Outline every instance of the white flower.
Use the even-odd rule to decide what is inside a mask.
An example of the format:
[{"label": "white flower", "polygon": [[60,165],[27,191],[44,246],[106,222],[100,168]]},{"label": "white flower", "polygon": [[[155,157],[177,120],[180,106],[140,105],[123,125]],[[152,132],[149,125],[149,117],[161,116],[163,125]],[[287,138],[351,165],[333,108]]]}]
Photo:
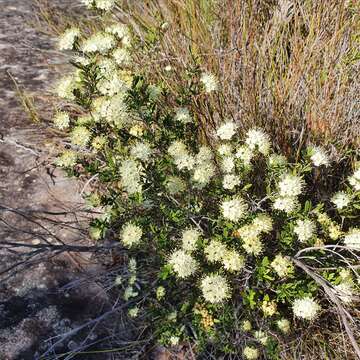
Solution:
[{"label": "white flower", "polygon": [[217,240],[211,240],[209,244],[204,248],[204,251],[206,259],[210,262],[220,262],[224,257],[227,251],[226,245]]},{"label": "white flower", "polygon": [[255,360],[259,358],[259,350],[257,348],[249,346],[246,346],[243,351],[244,358],[247,360]]},{"label": "white flower", "polygon": [[360,191],[360,168],[356,170],[353,175],[348,178],[350,184],[356,191]]},{"label": "white flower", "polygon": [[183,142],[179,141],[174,141],[169,147],[168,149],[168,153],[174,158],[186,155],[188,152],[186,146]]},{"label": "white flower", "polygon": [[120,39],[126,36],[130,36],[130,32],[128,26],[127,26],[124,24],[119,23],[115,23],[105,28],[105,32],[112,34],[116,36]]},{"label": "white flower", "polygon": [[355,247],[360,248],[360,228],[353,228],[345,235],[344,240],[345,245],[352,247]]},{"label": "white flower", "polygon": [[115,0],[95,0],[95,5],[98,9],[107,11],[111,9],[115,4]]},{"label": "white flower", "polygon": [[141,178],[140,177],[140,170],[138,164],[135,160],[130,159],[126,159],[128,160],[123,161],[120,167],[119,171],[121,176],[122,184],[124,188],[127,192],[129,194],[133,194],[141,192],[142,188],[142,186],[140,182]]},{"label": "white flower", "polygon": [[182,234],[182,248],[185,250],[190,252],[195,250],[197,246],[197,242],[198,242],[200,236],[200,232],[198,230],[194,229],[187,229],[189,230],[185,230]]},{"label": "white flower", "polygon": [[229,200],[223,201],[222,206],[221,204],[222,213],[223,217],[231,221],[236,222],[238,221],[245,216],[248,209],[248,205],[244,202],[244,200],[238,197],[236,197]]},{"label": "white flower", "polygon": [[218,128],[216,133],[219,138],[223,140],[230,140],[236,133],[237,126],[234,122],[230,121],[229,121],[222,125]]},{"label": "white flower", "polygon": [[353,291],[354,290],[352,284],[348,282],[343,282],[339,284],[334,286],[334,288],[336,291],[339,298],[345,303],[352,303]]},{"label": "white flower", "polygon": [[65,150],[61,155],[58,159],[57,157],[56,163],[58,166],[65,167],[72,167],[76,164],[77,158],[77,153],[71,150]]},{"label": "white flower", "polygon": [[234,157],[230,156],[227,156],[222,159],[221,167],[224,172],[229,173],[233,171],[235,167]]},{"label": "white flower", "polygon": [[205,92],[208,93],[218,90],[219,85],[218,81],[214,75],[210,73],[203,73],[201,76],[200,80],[203,85],[205,89]]},{"label": "white flower", "polygon": [[257,150],[264,155],[267,155],[269,152],[271,147],[269,137],[263,130],[259,129],[250,129],[247,134],[246,140],[245,141],[251,150]]},{"label": "white flower", "polygon": [[245,166],[249,166],[253,157],[253,150],[251,150],[249,146],[244,145],[238,147],[235,154],[235,157],[240,159]]},{"label": "white flower", "polygon": [[122,80],[119,74],[118,73],[114,73],[110,75],[112,76],[102,78],[97,84],[97,88],[102,95],[107,95],[112,96],[119,93],[124,93],[128,88],[128,84]]},{"label": "white flower", "polygon": [[304,184],[304,182],[302,178],[295,175],[289,174],[285,174],[279,184],[279,192],[280,196],[285,197],[294,197],[300,195],[302,191]]},{"label": "white flower", "polygon": [[142,142],[138,142],[131,148],[130,152],[131,156],[135,158],[140,160],[145,161],[149,160],[150,157],[152,153],[152,151],[149,144],[147,143]]},{"label": "white flower", "polygon": [[271,263],[271,267],[272,267],[279,277],[284,278],[292,274],[294,270],[293,264],[292,264],[290,260],[287,259],[280,254],[278,254]]},{"label": "white flower", "polygon": [[187,169],[190,170],[194,167],[195,163],[195,160],[188,152],[185,144],[180,141],[175,141],[169,146],[168,151],[168,153],[173,157],[175,165],[176,165],[179,170]]},{"label": "white flower", "polygon": [[303,220],[297,220],[294,230],[295,233],[298,237],[300,242],[305,242],[311,239],[315,233],[316,227],[314,223],[310,220],[307,219]]},{"label": "white flower", "polygon": [[293,304],[293,311],[295,316],[301,318],[308,320],[313,320],[321,309],[320,305],[313,299],[309,297],[306,297],[302,299],[296,299]]},{"label": "white flower", "polygon": [[226,174],[223,179],[223,188],[228,190],[232,190],[233,189],[238,185],[240,184],[240,178],[236,175],[230,174]]},{"label": "white flower", "polygon": [[224,255],[223,254],[222,260],[224,267],[224,269],[231,272],[235,272],[241,270],[244,266],[245,265],[245,261],[244,257],[234,250],[227,250]]},{"label": "white flower", "polygon": [[125,289],[124,294],[124,296],[123,297],[125,301],[127,301],[131,298],[136,297],[138,294],[139,293],[133,290],[135,289],[131,286],[129,286]]},{"label": "white flower", "polygon": [[204,185],[208,184],[215,173],[215,166],[211,163],[205,163],[200,165],[195,168],[193,177],[194,181],[202,185]]},{"label": "white flower", "polygon": [[156,290],[156,297],[158,301],[159,299],[159,301],[165,296],[166,292],[165,288],[163,286],[159,286]]},{"label": "white flower", "polygon": [[263,331],[261,330],[257,330],[259,331],[255,331],[254,334],[255,339],[261,343],[262,345],[266,346],[267,343],[269,338],[267,334]]},{"label": "white flower", "polygon": [[288,319],[284,318],[277,320],[276,324],[280,331],[284,333],[285,334],[289,333],[290,329],[290,321]]},{"label": "white flower", "polygon": [[104,33],[95,33],[90,37],[83,42],[82,47],[82,51],[86,53],[93,53],[98,52],[101,54],[105,54],[114,47],[114,46],[116,42],[114,36]]},{"label": "white flower", "polygon": [[201,146],[197,155],[196,156],[196,160],[197,164],[208,163],[213,159],[213,154],[212,149],[206,146]]},{"label": "white flower", "polygon": [[73,92],[77,87],[77,85],[73,76],[69,75],[68,75],[59,80],[56,87],[56,94],[61,98],[68,100],[74,100],[75,96]]},{"label": "white flower", "polygon": [[176,157],[174,160],[174,162],[178,169],[181,170],[187,169],[189,170],[193,169],[195,164],[195,160],[191,155],[187,154],[185,155]]},{"label": "white flower", "polygon": [[87,145],[90,140],[91,134],[91,132],[84,126],[78,126],[74,127],[71,133],[71,142],[75,145],[81,146],[83,147]]},{"label": "white flower", "polygon": [[89,8],[93,5],[93,0],[81,0],[82,3]]},{"label": "white flower", "polygon": [[243,237],[243,242],[242,246],[246,252],[247,253],[251,255],[258,256],[263,250],[263,245],[259,237]]},{"label": "white flower", "polygon": [[206,276],[202,279],[200,287],[202,291],[205,300],[211,303],[220,303],[227,299],[231,296],[231,290],[226,278],[218,274],[211,274]]},{"label": "white flower", "polygon": [[314,165],[314,166],[318,167],[322,165],[327,166],[328,166],[330,162],[328,157],[325,151],[320,147],[315,147],[317,146],[309,148],[309,151],[311,155],[311,157],[310,158]]},{"label": "white flower", "polygon": [[75,63],[85,66],[89,65],[91,63],[90,59],[84,56],[79,56],[77,55],[72,58],[72,59]]},{"label": "white flower", "polygon": [[137,317],[139,312],[139,308],[137,307],[132,307],[134,308],[130,308],[128,312],[129,316],[133,318]]},{"label": "white flower", "polygon": [[351,200],[351,198],[344,192],[340,191],[335,194],[334,195],[331,199],[331,202],[335,205],[337,209],[342,209],[347,206],[348,206]]},{"label": "white flower", "polygon": [[97,64],[99,75],[100,78],[106,77],[104,78],[111,78],[116,71],[117,71],[117,67],[115,62],[112,59],[108,58],[101,58],[97,63]]},{"label": "white flower", "polygon": [[99,135],[94,137],[91,143],[91,146],[96,150],[100,150],[104,147],[108,140],[107,140],[106,136],[102,135]]},{"label": "white flower", "polygon": [[59,38],[59,42],[58,44],[59,50],[72,50],[74,47],[75,41],[80,35],[80,30],[77,28],[70,28],[65,31]]},{"label": "white flower", "polygon": [[127,223],[123,226],[120,234],[120,238],[123,243],[126,247],[131,247],[140,243],[141,238],[143,234],[143,233],[142,229],[138,226],[130,222],[128,223]]},{"label": "white flower", "polygon": [[289,214],[290,213],[294,211],[298,205],[298,202],[296,198],[294,197],[280,197],[282,196],[278,197],[274,200],[273,208],[280,211],[283,211]]},{"label": "white flower", "polygon": [[57,113],[54,118],[53,121],[55,127],[61,130],[68,128],[70,123],[70,118],[68,113],[60,111],[60,112]]},{"label": "white flower", "polygon": [[273,223],[272,219],[269,215],[265,214],[258,214],[254,219],[252,223],[252,226],[260,233],[268,233],[272,231],[273,227]]},{"label": "white flower", "polygon": [[241,325],[241,329],[245,332],[248,332],[252,330],[252,325],[250,321],[248,320],[244,320]]},{"label": "white flower", "polygon": [[175,346],[179,344],[180,338],[177,336],[171,336],[169,340],[170,345]]},{"label": "white flower", "polygon": [[131,61],[131,57],[130,54],[127,49],[121,48],[116,48],[112,53],[112,55],[115,61],[118,65],[129,65]]},{"label": "white flower", "polygon": [[229,144],[221,144],[217,149],[218,153],[222,156],[227,156],[232,154],[232,146]]},{"label": "white flower", "polygon": [[192,118],[188,109],[184,107],[177,109],[177,111],[175,115],[175,120],[184,124],[186,124],[192,122]]},{"label": "white flower", "polygon": [[194,258],[186,252],[184,250],[180,249],[181,250],[177,250],[171,254],[169,261],[169,263],[172,267],[174,271],[179,278],[186,278],[190,276],[195,273],[198,268],[198,264]]}]

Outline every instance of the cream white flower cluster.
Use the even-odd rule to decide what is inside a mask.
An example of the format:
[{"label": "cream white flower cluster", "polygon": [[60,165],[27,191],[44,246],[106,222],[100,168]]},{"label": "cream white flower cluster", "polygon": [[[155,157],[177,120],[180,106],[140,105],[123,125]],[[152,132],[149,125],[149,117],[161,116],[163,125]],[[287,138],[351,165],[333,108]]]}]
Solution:
[{"label": "cream white flower cluster", "polygon": [[59,38],[58,46],[60,51],[67,50],[73,50],[74,46],[75,46],[75,42],[80,36],[80,30],[77,28],[68,28]]},{"label": "cream white flower cluster", "polygon": [[74,90],[78,88],[78,83],[77,85],[76,78],[72,75],[67,75],[59,80],[58,82],[55,90],[58,97],[68,100],[75,100]]},{"label": "cream white flower cluster", "polygon": [[360,249],[360,228],[352,228],[344,237],[344,241],[345,245],[352,247],[355,247]]},{"label": "cream white flower cluster", "polygon": [[168,147],[168,152],[172,157],[175,164],[179,170],[193,170],[193,174],[192,179],[200,186],[204,186],[208,184],[215,173],[215,167],[213,161],[213,154],[210,148],[206,146],[201,146],[198,153],[194,156],[190,154],[186,146],[183,142],[179,141],[175,141]]},{"label": "cream white flower cluster", "polygon": [[71,132],[71,140],[72,144],[82,147],[85,147],[88,143],[90,140],[91,136],[91,132],[84,126],[75,126]]},{"label": "cream white flower cluster", "polygon": [[251,161],[254,156],[254,152],[246,145],[241,145],[243,146],[239,146],[236,150],[235,157],[238,158],[245,167],[249,167],[251,165]]},{"label": "cream white flower cluster", "polygon": [[85,53],[96,53],[105,54],[111,50],[115,45],[116,44],[116,40],[114,36],[110,34],[106,33],[95,33],[83,42],[81,50]]},{"label": "cream white flower cluster", "polygon": [[310,297],[306,297],[301,299],[296,299],[293,304],[293,311],[295,316],[304,319],[308,320],[312,320],[315,319],[321,309],[320,305],[312,298]]},{"label": "cream white flower cluster", "polygon": [[201,146],[198,153],[195,157],[195,163],[194,167],[193,180],[201,186],[207,185],[215,174],[215,167],[213,161],[213,154],[210,148],[206,146]]},{"label": "cream white flower cluster", "polygon": [[246,346],[243,350],[243,355],[246,360],[255,360],[259,358],[260,354],[259,350],[256,348],[252,346]]},{"label": "cream white flower cluster", "polygon": [[180,249],[175,251],[170,255],[169,263],[172,267],[177,276],[181,279],[187,278],[195,273],[199,267],[199,266],[196,260],[188,253],[184,250]]},{"label": "cream white flower cluster", "polygon": [[354,297],[354,296],[357,292],[354,281],[352,277],[352,275],[349,269],[342,269],[339,274],[341,279],[340,283],[334,286],[335,291],[340,300],[348,304],[352,302]]},{"label": "cream white flower cluster", "polygon": [[328,156],[323,148],[315,146],[314,147],[310,147],[308,150],[311,156],[310,157],[310,158],[312,162],[315,167],[325,166],[325,167],[329,165],[330,163]]},{"label": "cream white flower cluster", "polygon": [[340,210],[346,207],[350,204],[351,200],[350,196],[345,193],[344,191],[340,191],[340,192],[335,193],[331,199],[331,201],[336,207],[336,208]]},{"label": "cream white flower cluster", "polygon": [[284,318],[277,320],[276,324],[279,329],[282,333],[287,334],[290,332],[291,325],[289,320],[285,318]]},{"label": "cream white flower cluster", "polygon": [[116,2],[115,0],[81,0],[83,4],[89,8],[93,7],[93,6],[100,10],[108,11],[112,9],[114,6]]},{"label": "cream white flower cluster", "polygon": [[152,154],[152,150],[149,144],[145,142],[138,142],[132,146],[130,152],[131,156],[134,157],[134,158],[145,162],[149,160]]},{"label": "cream white flower cluster", "polygon": [[316,229],[315,223],[308,219],[304,219],[306,220],[297,220],[296,224],[294,228],[294,231],[298,238],[300,242],[304,242],[304,243],[308,241],[314,236]]},{"label": "cream white flower cluster", "polygon": [[196,250],[199,239],[201,234],[199,230],[195,229],[188,229],[182,232],[182,248],[186,251],[191,252],[195,250]]},{"label": "cream white flower cluster", "polygon": [[57,112],[53,120],[54,126],[59,129],[62,130],[68,128],[70,124],[70,118],[68,113],[62,111],[58,111],[60,112]]},{"label": "cream white flower cluster", "polygon": [[175,120],[184,124],[190,123],[192,122],[192,118],[190,113],[188,109],[184,107],[182,107],[177,110],[177,111],[174,118]]},{"label": "cream white flower cluster", "polygon": [[274,209],[288,213],[293,212],[297,208],[298,204],[297,196],[301,194],[304,187],[304,182],[302,178],[296,175],[291,174],[287,173],[289,174],[284,174],[278,184],[278,195],[275,199],[273,205]]},{"label": "cream white flower cluster", "polygon": [[179,141],[175,141],[169,146],[168,151],[169,155],[171,155],[173,159],[175,164],[179,170],[185,170],[183,169],[192,170],[195,164],[195,160],[190,154],[186,146],[183,142]]},{"label": "cream white flower cluster", "polygon": [[120,236],[120,238],[123,244],[127,247],[131,247],[140,243],[141,238],[143,234],[142,229],[138,226],[130,222],[130,223],[125,224],[122,228]]},{"label": "cream white flower cluster", "polygon": [[204,87],[206,93],[210,93],[218,90],[219,86],[219,82],[218,81],[214,75],[210,73],[203,73],[201,76],[200,80],[202,84]]},{"label": "cream white flower cluster", "polygon": [[61,155],[56,161],[56,164],[61,167],[72,167],[77,164],[76,163],[78,159],[78,156],[76,152],[72,150],[65,150]]},{"label": "cream white flower cluster", "polygon": [[211,263],[222,262],[224,269],[230,272],[235,272],[239,271],[244,267],[245,263],[245,258],[241,255],[235,250],[227,248],[225,244],[222,243],[218,240],[211,240],[209,244],[205,246],[204,251],[205,256],[207,260]]},{"label": "cream white flower cluster", "polygon": [[203,296],[205,300],[211,303],[220,303],[227,299],[231,296],[231,289],[226,278],[224,276],[217,274],[211,274],[204,277],[201,281],[200,287],[202,291]]},{"label": "cream white flower cluster", "polygon": [[294,266],[293,266],[292,262],[285,257],[280,254],[277,254],[271,264],[271,266],[277,274],[279,277],[283,278],[288,277],[288,276],[293,274],[294,270]]},{"label": "cream white flower cluster", "polygon": [[256,150],[262,154],[264,155],[268,155],[270,151],[271,147],[270,139],[268,135],[261,129],[250,129],[247,134],[245,142],[250,150],[252,151]]},{"label": "cream white flower cluster", "polygon": [[349,181],[350,185],[354,188],[355,191],[360,191],[360,167],[357,169],[356,169],[353,175],[349,177]]},{"label": "cream white flower cluster", "polygon": [[119,171],[121,178],[121,182],[126,192],[131,195],[132,194],[139,193],[142,191],[141,176],[140,164],[138,164],[135,160],[129,159],[125,159],[121,164]]},{"label": "cream white flower cluster", "polygon": [[237,126],[234,122],[230,121],[229,121],[225,123],[218,128],[216,133],[218,137],[222,140],[231,140],[231,139],[236,133]]},{"label": "cream white flower cluster", "polygon": [[273,227],[272,219],[268,215],[264,214],[259,214],[254,218],[250,224],[244,225],[236,231],[236,235],[242,239],[242,245],[245,251],[249,254],[257,256],[263,251],[263,244],[261,240],[261,234],[266,234],[271,232]]},{"label": "cream white flower cluster", "polygon": [[234,197],[230,199],[223,201],[221,205],[222,214],[224,218],[233,222],[237,222],[241,219],[247,214],[248,206],[246,203],[242,198],[238,197]]}]

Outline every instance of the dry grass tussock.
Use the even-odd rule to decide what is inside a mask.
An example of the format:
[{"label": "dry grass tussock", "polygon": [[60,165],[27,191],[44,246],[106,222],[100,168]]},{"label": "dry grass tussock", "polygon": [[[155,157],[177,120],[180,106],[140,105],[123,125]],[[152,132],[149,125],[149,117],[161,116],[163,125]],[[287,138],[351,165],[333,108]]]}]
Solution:
[{"label": "dry grass tussock", "polygon": [[[333,0],[325,1],[252,1],[248,0],[238,1],[221,0],[217,1],[193,1],[156,0],[145,2],[124,1],[119,7],[119,17],[126,22],[130,22],[139,36],[149,44],[161,32],[155,48],[151,45],[145,57],[143,51],[138,58],[140,68],[153,75],[154,80],[161,80],[173,91],[174,101],[179,101],[179,93],[184,84],[184,75],[192,68],[200,67],[217,75],[220,79],[222,91],[211,99],[197,99],[192,110],[201,118],[207,129],[225,117],[235,119],[243,130],[255,125],[261,126],[271,133],[280,148],[290,154],[310,142],[318,142],[328,145],[341,152],[359,145],[359,92],[360,22],[358,2]],[[170,64],[173,69],[172,76],[164,76],[163,68]],[[163,23],[168,24],[165,31],[160,30]]]}]

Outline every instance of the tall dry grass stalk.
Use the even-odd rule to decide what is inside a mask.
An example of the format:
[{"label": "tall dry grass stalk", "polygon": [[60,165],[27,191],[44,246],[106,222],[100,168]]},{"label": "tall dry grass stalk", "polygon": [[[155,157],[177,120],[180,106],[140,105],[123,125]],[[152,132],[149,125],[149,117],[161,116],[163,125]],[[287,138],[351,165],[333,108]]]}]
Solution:
[{"label": "tall dry grass stalk", "polygon": [[[172,91],[174,102],[178,100],[186,73],[197,66],[204,70],[212,71],[221,79],[222,90],[220,94],[209,99],[196,98],[192,106],[194,112],[209,129],[216,123],[227,117],[235,119],[243,130],[255,125],[261,126],[271,133],[281,149],[292,153],[306,143],[312,142],[333,145],[340,151],[359,145],[360,126],[359,91],[360,30],[360,2],[340,0],[316,1],[231,0],[205,1],[152,0],[147,2],[125,1],[118,7],[120,19],[131,24],[141,39],[147,44],[151,43],[151,35],[161,33],[160,40],[137,58],[138,66],[156,81],[163,81]],[[164,76],[165,65],[172,65],[173,72]],[[167,31],[160,31],[163,23],[169,23]]]}]

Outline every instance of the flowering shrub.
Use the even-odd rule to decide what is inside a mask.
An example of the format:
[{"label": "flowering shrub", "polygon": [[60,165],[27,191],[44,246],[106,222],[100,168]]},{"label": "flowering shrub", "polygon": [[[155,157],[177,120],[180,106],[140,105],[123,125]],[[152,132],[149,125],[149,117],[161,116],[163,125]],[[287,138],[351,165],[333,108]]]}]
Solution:
[{"label": "flowering shrub", "polygon": [[[261,128],[251,128],[243,137],[239,136],[237,123],[229,119],[220,120],[215,132],[207,134],[207,141],[200,141],[203,129],[197,115],[190,112],[188,106],[195,97],[209,96],[221,88],[216,76],[198,68],[189,75],[188,84],[175,107],[168,100],[168,89],[161,84],[150,84],[145,74],[132,70],[131,57],[134,50],[131,29],[117,22],[104,27],[103,31],[86,36],[77,29],[69,29],[60,37],[59,48],[75,52],[72,62],[76,71],[60,80],[57,89],[58,96],[73,105],[73,111],[58,110],[54,118],[54,126],[61,130],[67,130],[70,141],[56,162],[71,174],[88,178],[93,190],[87,194],[88,203],[103,208],[103,215],[93,221],[89,232],[96,241],[108,235],[129,251],[131,259],[128,284],[123,289],[122,297],[136,304],[142,293],[151,293],[148,297],[129,309],[129,316],[135,318],[142,312],[151,313],[154,333],[159,341],[167,345],[175,345],[187,339],[197,342],[199,352],[209,342],[219,345],[220,352],[234,353],[241,352],[245,359],[257,359],[264,353],[275,356],[277,349],[277,336],[290,334],[300,321],[316,321],[330,307],[352,307],[357,298],[359,273],[356,266],[360,249],[360,229],[357,225],[360,205],[360,167],[356,168],[344,183],[337,184],[338,192],[319,196],[313,189],[329,171],[331,160],[324,149],[312,145],[288,159],[277,151],[269,136]],[[107,11],[114,5],[113,1],[85,0],[87,6]],[[136,264],[141,264],[144,278],[136,270]],[[230,332],[241,334],[235,337],[223,336]]]}]

